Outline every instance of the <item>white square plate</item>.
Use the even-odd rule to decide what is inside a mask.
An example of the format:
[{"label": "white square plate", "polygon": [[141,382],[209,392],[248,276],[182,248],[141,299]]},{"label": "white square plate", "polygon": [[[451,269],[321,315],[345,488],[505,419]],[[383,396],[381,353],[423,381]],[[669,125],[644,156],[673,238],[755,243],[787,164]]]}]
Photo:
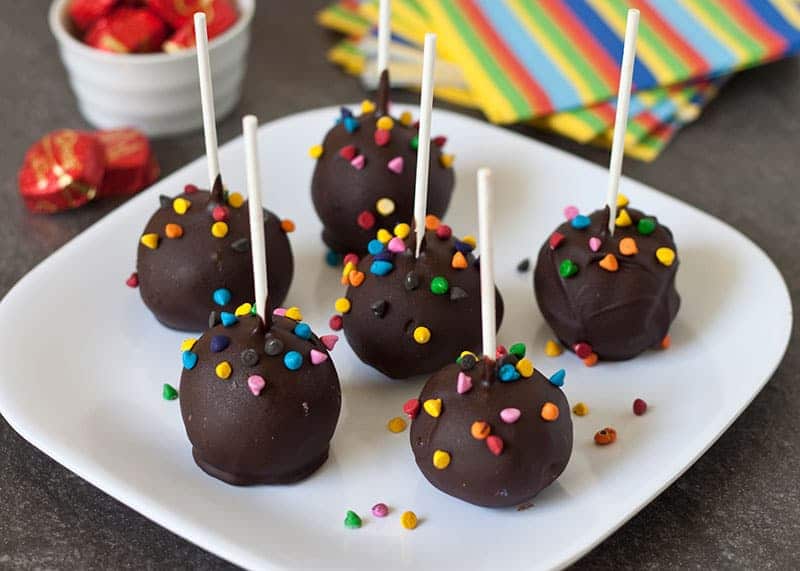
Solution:
[{"label": "white square plate", "polygon": [[[343,386],[344,407],[329,462],[308,480],[288,487],[233,488],[208,477],[194,465],[177,404],[160,398],[162,383],[177,384],[181,368],[178,344],[185,336],[159,326],[124,280],[134,268],[137,239],[161,194],[176,195],[185,183],[205,181],[205,164],[199,159],[127,203],[55,253],[18,283],[0,305],[0,410],[14,428],[38,448],[115,498],[176,533],[233,562],[252,568],[312,567],[363,568],[553,568],[573,562],[636,513],[690,466],[746,407],[778,366],[789,339],[792,317],[788,291],[777,269],[760,249],[733,228],[673,198],[627,179],[621,183],[633,206],[657,215],[675,234],[682,265],[677,277],[683,305],[672,330],[672,349],[647,353],[632,361],[585,368],[573,354],[548,359],[542,352],[550,333],[533,302],[531,275],[516,272],[518,261],[531,256],[560,221],[564,205],[576,204],[585,212],[601,206],[605,191],[605,170],[519,135],[451,113],[436,111],[433,131],[447,134],[457,155],[457,188],[447,220],[460,235],[476,232],[475,170],[490,165],[495,172],[497,281],[509,310],[499,336],[499,343],[526,342],[535,364],[547,375],[564,366],[568,372],[565,390],[571,402],[586,401],[592,412],[575,420],[575,449],[567,471],[525,511],[484,509],[465,504],[433,489],[417,471],[405,433],[393,434],[384,429],[387,419],[400,414],[403,401],[417,394],[422,381],[390,382],[358,362],[344,341],[333,353]],[[341,294],[337,270],[324,265],[319,225],[310,202],[309,184],[313,166],[306,149],[321,139],[338,110],[329,108],[294,115],[261,127],[260,135],[266,206],[297,223],[298,231],[291,236],[298,271],[289,297],[319,334],[326,333],[333,300]],[[244,189],[243,146],[238,139],[221,149],[222,171],[229,188]],[[596,447],[591,439],[596,429],[615,426],[620,438],[613,446]],[[415,510],[422,522],[415,531],[404,531],[397,518],[405,509]],[[345,510],[356,509],[366,521],[358,531],[343,529]],[[381,500],[394,510],[386,520],[373,519],[368,509]],[[634,417],[630,404],[639,395],[651,404],[646,416]]]}]

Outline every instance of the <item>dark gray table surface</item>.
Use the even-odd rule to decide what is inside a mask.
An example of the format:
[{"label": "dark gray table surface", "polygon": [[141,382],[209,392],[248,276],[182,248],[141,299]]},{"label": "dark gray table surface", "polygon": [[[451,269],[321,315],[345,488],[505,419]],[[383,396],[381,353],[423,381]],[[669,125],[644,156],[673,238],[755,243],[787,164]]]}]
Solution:
[{"label": "dark gray table surface", "polygon": [[[670,488],[577,564],[576,568],[746,568],[787,569],[800,567],[800,350],[793,342],[770,383],[718,442]],[[767,251],[785,276],[795,308],[800,300],[800,116],[800,61],[794,58],[737,75],[697,122],[685,129],[658,160],[650,164],[626,160],[624,173],[676,196],[735,226]],[[91,486],[22,440],[0,416],[0,568],[224,568],[230,565],[158,526]],[[16,173],[26,148],[46,131],[62,127],[85,128],[46,25],[47,0],[5,1],[4,17],[0,20],[0,174],[0,196],[4,204],[0,234],[0,296],[4,295],[23,275],[60,246],[120,204],[105,200],[71,213],[54,216],[28,215],[17,195]],[[260,0],[243,100],[235,114],[220,125],[220,143],[240,134],[239,115],[254,111],[263,122],[301,110],[360,99],[365,95],[358,83],[324,61],[325,51],[338,37],[316,27],[312,15],[326,0],[308,1]],[[202,136],[197,133],[154,143],[165,175],[202,153]],[[521,131],[602,165],[607,163],[607,153],[526,128]],[[414,96],[398,93],[394,99],[413,102]],[[793,341],[798,339],[798,322],[794,322]]]}]

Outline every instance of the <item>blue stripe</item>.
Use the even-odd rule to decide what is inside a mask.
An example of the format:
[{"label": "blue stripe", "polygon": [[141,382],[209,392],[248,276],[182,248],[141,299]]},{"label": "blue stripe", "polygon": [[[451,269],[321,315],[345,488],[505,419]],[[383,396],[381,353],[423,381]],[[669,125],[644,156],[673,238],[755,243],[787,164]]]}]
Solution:
[{"label": "blue stripe", "polygon": [[701,54],[708,63],[712,72],[718,72],[732,68],[739,65],[736,54],[719,41],[676,0],[650,0],[654,7],[669,24],[696,50]]},{"label": "blue stripe", "polygon": [[746,2],[755,13],[775,32],[787,40],[788,44],[788,53],[795,53],[800,47],[800,32],[791,23],[786,21],[777,9],[774,7],[772,2],[767,0],[759,0],[754,2],[753,0],[746,0]]},{"label": "blue stripe", "polygon": [[527,71],[541,86],[545,91],[556,109],[561,109],[585,105],[574,85],[564,76],[549,56],[521,25],[514,14],[510,12],[503,2],[496,0],[477,0],[492,25]]},{"label": "blue stripe", "polygon": [[[567,4],[571,10],[602,46],[614,61],[622,62],[623,41],[588,4],[585,0],[567,0]],[[645,89],[659,86],[657,80],[650,70],[641,62],[640,58],[636,58],[634,65],[633,83],[637,89]]]}]

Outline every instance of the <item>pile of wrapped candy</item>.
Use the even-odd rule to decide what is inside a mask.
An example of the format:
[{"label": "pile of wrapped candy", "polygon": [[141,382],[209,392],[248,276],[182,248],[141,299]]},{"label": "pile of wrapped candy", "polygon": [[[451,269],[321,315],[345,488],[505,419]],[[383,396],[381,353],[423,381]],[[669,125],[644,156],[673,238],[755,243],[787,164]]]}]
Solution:
[{"label": "pile of wrapped candy", "polygon": [[206,13],[209,40],[217,37],[233,26],[239,17],[234,0],[72,0],[69,7],[69,14],[77,37],[90,46],[100,50],[118,53],[140,53],[165,52],[172,53],[195,46],[195,39],[192,18],[194,13],[202,11]]},{"label": "pile of wrapped candy", "polygon": [[27,209],[37,213],[52,213],[80,207],[96,198],[131,195],[151,185],[159,176],[160,169],[147,138],[141,133],[133,129],[126,128],[106,131],[87,132],[67,129],[54,131],[44,136],[28,149],[18,175],[19,190]]}]

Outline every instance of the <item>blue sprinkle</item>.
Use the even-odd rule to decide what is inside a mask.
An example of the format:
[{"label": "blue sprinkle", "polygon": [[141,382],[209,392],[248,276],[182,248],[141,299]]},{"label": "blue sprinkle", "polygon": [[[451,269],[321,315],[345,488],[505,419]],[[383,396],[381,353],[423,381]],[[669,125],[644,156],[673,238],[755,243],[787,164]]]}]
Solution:
[{"label": "blue sprinkle", "polygon": [[224,306],[231,302],[232,295],[229,289],[223,288],[219,288],[213,292],[213,300],[216,304],[220,306]]},{"label": "blue sprinkle", "polygon": [[184,351],[182,354],[182,362],[185,369],[190,370],[194,368],[198,360],[198,355],[190,351]]},{"label": "blue sprinkle", "polygon": [[238,319],[233,313],[225,312],[220,312],[220,318],[222,323],[224,327],[229,327],[237,323],[238,323]]},{"label": "blue sprinkle", "polygon": [[345,129],[350,133],[354,133],[358,129],[360,125],[357,119],[351,116],[345,117],[343,121]]},{"label": "blue sprinkle", "polygon": [[394,260],[394,255],[393,253],[388,251],[383,251],[385,252],[381,252],[374,255],[374,260],[390,261],[390,262]]},{"label": "blue sprinkle", "polygon": [[474,247],[462,241],[456,240],[455,245],[456,250],[464,254],[471,253],[474,249]]},{"label": "blue sprinkle", "polygon": [[300,322],[296,325],[293,331],[296,336],[302,339],[307,340],[311,339],[312,333],[311,329],[308,324]]},{"label": "blue sprinkle", "polygon": [[564,369],[559,369],[549,378],[549,382],[555,386],[560,387],[564,385],[564,381],[565,379],[566,373]]},{"label": "blue sprinkle", "polygon": [[338,266],[342,261],[342,256],[338,253],[330,249],[326,254],[325,258],[326,264],[332,267]]},{"label": "blue sprinkle", "polygon": [[584,229],[590,226],[591,222],[590,218],[585,215],[579,214],[572,218],[571,223],[572,227],[578,229]]},{"label": "blue sprinkle", "polygon": [[372,262],[370,269],[370,272],[375,275],[384,276],[388,274],[393,270],[394,266],[391,262],[383,260],[377,260]]},{"label": "blue sprinkle", "polygon": [[518,380],[521,376],[514,366],[510,364],[504,364],[500,369],[498,375],[501,381],[506,382],[510,382]]},{"label": "blue sprinkle", "polygon": [[295,351],[288,351],[284,356],[284,363],[286,367],[290,370],[298,370],[302,366],[303,358],[299,352]]},{"label": "blue sprinkle", "polygon": [[223,335],[215,335],[211,340],[210,347],[211,351],[216,353],[224,351],[228,347],[230,343],[230,337]]},{"label": "blue sprinkle", "polygon": [[353,115],[352,111],[348,108],[344,106],[343,105],[340,109],[341,118],[343,119],[347,117],[352,117]]},{"label": "blue sprinkle", "polygon": [[383,243],[376,239],[374,239],[369,242],[367,247],[369,254],[376,255],[384,251],[384,247]]}]

